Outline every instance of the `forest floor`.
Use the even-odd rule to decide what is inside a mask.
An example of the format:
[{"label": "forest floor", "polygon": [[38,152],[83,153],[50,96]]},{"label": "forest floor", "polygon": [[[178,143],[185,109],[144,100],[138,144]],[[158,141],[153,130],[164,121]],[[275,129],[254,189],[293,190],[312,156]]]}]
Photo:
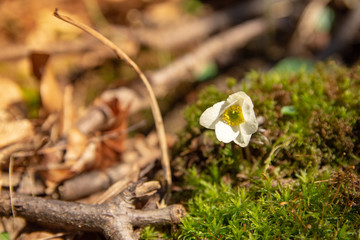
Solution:
[{"label": "forest floor", "polygon": [[[293,1],[281,0],[206,1],[192,0],[151,1],[139,0],[84,0],[80,1],[7,0],[0,2],[0,182],[1,186],[0,209],[0,239],[212,239],[287,238],[360,239],[360,114],[360,67],[360,3],[356,1],[334,0]],[[200,125],[199,118],[205,110],[238,91],[244,91],[251,98],[258,126],[247,146],[219,141],[218,134]]]}]

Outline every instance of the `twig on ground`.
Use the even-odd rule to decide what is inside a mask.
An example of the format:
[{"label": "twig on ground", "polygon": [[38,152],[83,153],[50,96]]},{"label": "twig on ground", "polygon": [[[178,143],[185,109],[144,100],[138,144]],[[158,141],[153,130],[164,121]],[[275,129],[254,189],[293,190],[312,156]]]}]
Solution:
[{"label": "twig on ground", "polygon": [[54,13],[54,16],[79,28],[93,36],[99,40],[105,45],[114,51],[117,56],[123,60],[138,74],[140,78],[143,82],[148,92],[150,99],[150,104],[153,114],[155,122],[156,128],[158,132],[159,141],[162,154],[162,164],[164,172],[166,182],[167,186],[167,193],[170,194],[171,190],[172,181],[170,163],[167,146],[165,132],[162,118],[161,114],[155,95],[149,82],[145,75],[137,65],[137,64],[130,59],[123,51],[112,42],[96,31],[81,23],[77,22],[70,18],[66,16],[60,15],[56,9]]},{"label": "twig on ground", "polygon": [[[60,42],[55,43],[57,44],[50,44],[41,48],[42,49],[36,49],[45,52],[49,52],[52,54],[58,54],[72,52],[78,52],[80,53],[86,51],[97,49],[99,46],[95,41],[87,37],[88,38],[81,38],[77,40],[74,40],[70,45],[68,41]],[[36,50],[24,45],[14,45],[2,49],[0,56],[0,61],[14,60],[23,58],[28,57],[31,51]]]},{"label": "twig on ground", "polygon": [[[93,193],[101,191],[108,189],[96,202],[102,202],[117,194],[131,181],[137,181],[138,179],[140,170],[153,163],[160,157],[160,151],[153,151],[145,157],[138,156],[135,162],[132,161],[118,164],[118,165],[111,167],[105,171],[92,171],[75,177],[64,182],[62,186],[59,188],[60,198],[66,200],[73,200],[82,198],[87,196]],[[112,184],[116,185],[115,193]],[[88,182],[92,182],[93,183],[89,186]]]},{"label": "twig on ground", "polygon": [[184,79],[188,77],[192,77],[196,67],[209,61],[213,61],[220,55],[242,46],[246,44],[250,40],[261,34],[266,30],[267,24],[265,19],[259,18],[260,19],[250,20],[240,25],[234,27],[226,31],[215,36],[202,44],[196,49],[174,61],[166,67],[152,73],[150,75],[151,82],[158,92],[162,89],[169,89],[165,85],[172,84],[170,85],[177,84],[179,80]]},{"label": "twig on ground", "polygon": [[[21,216],[29,221],[33,221],[39,224],[50,227],[93,232],[102,232],[108,239],[138,239],[134,235],[133,226],[145,226],[151,224],[166,224],[179,223],[185,213],[184,208],[180,205],[171,205],[165,208],[160,209],[144,210],[135,209],[133,202],[136,198],[140,198],[152,195],[160,188],[160,183],[153,181],[142,183],[132,184],[109,203],[93,205],[80,203],[55,200],[19,195],[14,195],[12,200],[17,216]],[[8,191],[1,196],[0,203],[0,214],[6,216],[12,216],[11,206]]]},{"label": "twig on ground", "polygon": [[[174,49],[185,46],[189,44],[198,42],[206,38],[211,34],[225,29],[232,25],[240,23],[250,17],[261,15],[266,11],[263,0],[251,0],[253,1],[240,2],[239,4],[235,4],[228,8],[214,13],[207,16],[181,25],[177,27],[173,27],[166,29],[161,29],[157,30],[151,29],[136,29],[130,31],[140,43],[160,49]],[[271,0],[266,4],[273,5],[275,1]]]}]

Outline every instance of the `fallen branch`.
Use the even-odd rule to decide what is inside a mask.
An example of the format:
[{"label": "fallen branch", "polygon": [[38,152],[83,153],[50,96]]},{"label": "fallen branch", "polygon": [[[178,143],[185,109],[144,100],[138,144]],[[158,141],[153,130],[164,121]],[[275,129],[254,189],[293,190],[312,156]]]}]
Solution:
[{"label": "fallen branch", "polygon": [[[59,228],[70,230],[86,231],[93,232],[102,232],[108,239],[137,239],[133,230],[133,226],[138,226],[179,223],[185,213],[184,208],[180,205],[171,205],[165,208],[159,209],[143,210],[135,209],[133,202],[135,199],[152,195],[160,188],[160,183],[153,181],[143,183],[133,184],[108,203],[93,205],[81,203],[55,200],[19,195],[14,195],[12,201],[17,215],[26,219],[48,227]],[[9,196],[9,192],[3,192],[0,201],[0,214],[3,216],[11,216],[12,214]]]},{"label": "fallen branch", "polygon": [[243,21],[251,17],[263,15],[267,7],[271,6],[274,7],[276,1],[272,0],[267,2],[265,6],[263,0],[253,0],[251,1],[241,2],[223,10],[214,13],[202,18],[192,21],[190,21],[177,27],[172,26],[171,28],[154,30],[155,29],[135,29],[130,31],[140,43],[160,49],[166,49],[168,50],[183,47],[196,42],[199,42],[208,37],[213,33],[218,32]]},{"label": "fallen branch", "polygon": [[250,20],[240,25],[234,27],[217,35],[200,45],[200,46],[189,53],[181,57],[174,61],[166,67],[152,73],[150,75],[151,82],[158,91],[161,89],[169,89],[168,85],[177,84],[179,80],[185,79],[189,77],[192,77],[197,67],[198,66],[209,61],[214,61],[218,56],[243,46],[250,40],[262,34],[266,30],[267,24],[265,19],[259,18],[260,19]]}]

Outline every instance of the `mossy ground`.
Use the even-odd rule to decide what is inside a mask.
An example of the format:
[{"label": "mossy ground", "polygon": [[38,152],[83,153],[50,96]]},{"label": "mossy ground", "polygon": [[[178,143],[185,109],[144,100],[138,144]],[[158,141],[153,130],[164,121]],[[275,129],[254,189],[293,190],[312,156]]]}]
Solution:
[{"label": "mossy ground", "polygon": [[[176,181],[183,183],[181,192],[182,202],[188,209],[188,215],[172,237],[183,239],[295,239],[313,238],[322,239],[360,239],[360,140],[360,66],[350,69],[332,64],[320,64],[310,71],[303,70],[296,73],[289,73],[274,71],[265,74],[254,72],[249,73],[241,87],[234,86],[231,90],[220,92],[214,87],[207,88],[199,96],[199,100],[184,112],[188,125],[181,135],[174,153],[177,157],[174,162]],[[229,94],[242,89],[252,98],[257,116],[263,119],[258,132],[253,135],[250,145],[243,149],[233,143],[226,144],[218,142],[213,131],[199,126],[199,117],[204,110],[219,101],[226,99]]]}]

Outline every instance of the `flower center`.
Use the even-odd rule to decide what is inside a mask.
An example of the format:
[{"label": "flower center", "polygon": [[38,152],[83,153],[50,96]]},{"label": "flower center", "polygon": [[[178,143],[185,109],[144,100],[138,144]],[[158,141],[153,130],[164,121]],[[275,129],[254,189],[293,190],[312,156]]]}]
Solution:
[{"label": "flower center", "polygon": [[239,125],[245,121],[241,107],[237,105],[233,105],[226,109],[222,115],[222,120],[227,124],[230,126],[234,126]]}]

